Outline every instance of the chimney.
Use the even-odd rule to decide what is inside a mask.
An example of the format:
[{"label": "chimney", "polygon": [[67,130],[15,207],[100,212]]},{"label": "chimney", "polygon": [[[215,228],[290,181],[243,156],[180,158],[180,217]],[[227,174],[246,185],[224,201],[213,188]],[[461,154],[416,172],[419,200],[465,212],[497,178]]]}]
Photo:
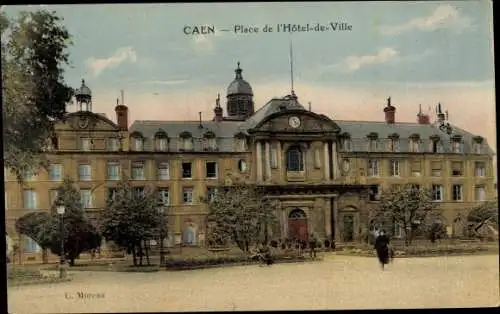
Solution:
[{"label": "chimney", "polygon": [[396,109],[395,107],[391,105],[391,98],[390,96],[387,100],[387,105],[384,109],[385,116],[385,120],[387,124],[394,124],[395,122],[395,115]]},{"label": "chimney", "polygon": [[127,131],[128,129],[128,107],[123,104],[123,90],[122,93],[122,100],[121,105],[118,98],[117,101],[117,105],[115,108],[115,110],[117,118],[117,122],[118,126],[121,131]]},{"label": "chimney", "polygon": [[441,105],[439,102],[436,110],[437,116],[437,121],[440,125],[444,124],[445,119],[445,115],[442,111]]},{"label": "chimney", "polygon": [[422,112],[422,108],[420,103],[419,107],[419,111],[417,115],[417,118],[418,124],[425,125],[431,124],[430,123],[430,118],[429,114],[425,114]]},{"label": "chimney", "polygon": [[214,112],[215,116],[214,117],[214,121],[219,122],[223,121],[223,109],[220,105],[220,94],[218,94],[218,96],[216,100],[216,107],[214,108]]}]

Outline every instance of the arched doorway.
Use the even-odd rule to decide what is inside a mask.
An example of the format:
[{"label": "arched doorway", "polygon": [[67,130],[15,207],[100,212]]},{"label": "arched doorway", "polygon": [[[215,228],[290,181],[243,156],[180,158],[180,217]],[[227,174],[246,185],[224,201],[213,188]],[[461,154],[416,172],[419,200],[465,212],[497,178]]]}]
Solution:
[{"label": "arched doorway", "polygon": [[352,242],[354,239],[354,219],[353,215],[348,214],[343,216],[343,241],[346,242]]},{"label": "arched doorway", "polygon": [[288,236],[290,240],[297,239],[305,241],[308,241],[307,217],[304,211],[298,208],[296,208],[289,213],[288,220]]}]

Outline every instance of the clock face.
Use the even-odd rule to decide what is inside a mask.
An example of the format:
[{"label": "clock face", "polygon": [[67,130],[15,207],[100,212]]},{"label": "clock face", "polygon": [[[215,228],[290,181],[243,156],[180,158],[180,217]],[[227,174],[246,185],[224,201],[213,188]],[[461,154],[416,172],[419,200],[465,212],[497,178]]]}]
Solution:
[{"label": "clock face", "polygon": [[88,127],[89,123],[89,120],[86,118],[82,118],[78,120],[78,126],[83,129]]},{"label": "clock face", "polygon": [[299,117],[295,116],[293,116],[289,118],[289,125],[293,128],[297,128],[301,125],[301,121]]}]

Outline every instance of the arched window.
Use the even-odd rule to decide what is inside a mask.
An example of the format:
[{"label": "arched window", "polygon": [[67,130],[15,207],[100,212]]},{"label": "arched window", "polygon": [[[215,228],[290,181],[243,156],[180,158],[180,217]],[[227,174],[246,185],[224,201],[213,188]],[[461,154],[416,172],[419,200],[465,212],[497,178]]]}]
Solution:
[{"label": "arched window", "polygon": [[303,171],[304,169],[304,165],[302,152],[299,146],[293,146],[288,149],[287,154],[287,170],[290,171]]},{"label": "arched window", "polygon": [[238,168],[240,172],[246,172],[248,170],[248,166],[245,160],[241,159],[238,162]]},{"label": "arched window", "polygon": [[290,212],[290,213],[288,218],[292,220],[304,219],[308,218],[307,217],[304,211],[298,208],[295,209]]}]

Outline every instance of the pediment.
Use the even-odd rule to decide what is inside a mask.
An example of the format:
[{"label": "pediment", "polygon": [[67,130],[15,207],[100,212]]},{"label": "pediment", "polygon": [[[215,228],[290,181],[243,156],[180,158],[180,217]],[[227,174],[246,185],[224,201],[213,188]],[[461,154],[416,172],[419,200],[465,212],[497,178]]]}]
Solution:
[{"label": "pediment", "polygon": [[114,122],[110,120],[106,117],[102,115],[90,112],[75,112],[67,115],[65,121],[56,125],[56,130],[61,131],[67,130],[76,131],[114,131],[118,131],[118,126]]},{"label": "pediment", "polygon": [[333,121],[326,116],[303,110],[288,110],[284,112],[279,112],[269,116],[251,130],[248,131],[252,133],[257,132],[286,133],[294,133],[298,132],[303,133],[336,133],[340,132],[339,126]]}]

